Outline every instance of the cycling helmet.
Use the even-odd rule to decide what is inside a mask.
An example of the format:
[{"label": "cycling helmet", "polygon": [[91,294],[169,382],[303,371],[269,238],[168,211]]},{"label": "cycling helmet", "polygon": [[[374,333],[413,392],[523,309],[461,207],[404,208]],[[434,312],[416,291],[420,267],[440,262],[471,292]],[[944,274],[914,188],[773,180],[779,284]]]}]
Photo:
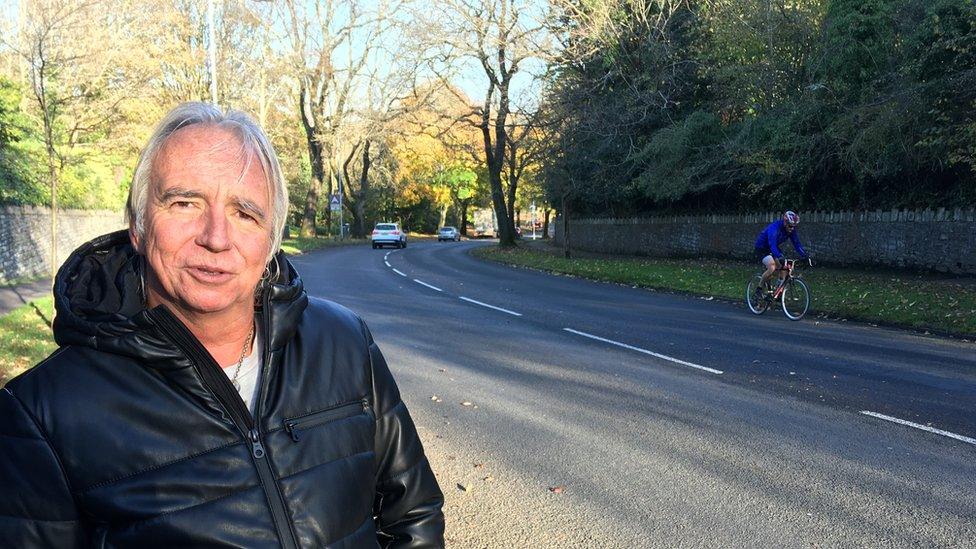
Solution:
[{"label": "cycling helmet", "polygon": [[800,218],[795,212],[791,211],[786,211],[783,216],[783,221],[789,226],[794,227],[799,224]]}]

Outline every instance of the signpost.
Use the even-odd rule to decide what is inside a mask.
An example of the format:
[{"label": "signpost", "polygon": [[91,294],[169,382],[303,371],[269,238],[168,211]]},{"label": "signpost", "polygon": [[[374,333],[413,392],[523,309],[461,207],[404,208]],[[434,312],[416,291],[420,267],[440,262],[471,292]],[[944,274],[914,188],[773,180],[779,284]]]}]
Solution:
[{"label": "signpost", "polygon": [[342,205],[341,194],[336,193],[330,196],[330,211],[339,213],[339,218],[340,240],[344,238],[344,230],[342,210]]},{"label": "signpost", "polygon": [[530,206],[532,217],[532,239],[535,240],[536,238],[536,206],[534,200]]}]

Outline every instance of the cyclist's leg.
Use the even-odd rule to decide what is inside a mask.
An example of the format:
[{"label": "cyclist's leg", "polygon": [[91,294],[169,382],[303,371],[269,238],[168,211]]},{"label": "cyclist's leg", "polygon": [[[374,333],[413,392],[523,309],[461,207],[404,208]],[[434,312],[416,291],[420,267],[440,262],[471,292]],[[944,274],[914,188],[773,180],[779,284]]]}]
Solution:
[{"label": "cyclist's leg", "polygon": [[771,254],[764,256],[761,260],[765,270],[762,276],[762,280],[763,284],[768,283],[778,267],[776,260],[775,260]]}]

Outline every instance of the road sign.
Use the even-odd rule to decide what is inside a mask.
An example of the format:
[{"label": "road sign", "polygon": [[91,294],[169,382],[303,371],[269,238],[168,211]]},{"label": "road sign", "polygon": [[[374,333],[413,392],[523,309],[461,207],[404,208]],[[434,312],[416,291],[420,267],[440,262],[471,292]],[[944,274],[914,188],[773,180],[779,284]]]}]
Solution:
[{"label": "road sign", "polygon": [[341,211],[341,204],[340,199],[338,194],[333,194],[330,198],[330,211],[337,212]]}]

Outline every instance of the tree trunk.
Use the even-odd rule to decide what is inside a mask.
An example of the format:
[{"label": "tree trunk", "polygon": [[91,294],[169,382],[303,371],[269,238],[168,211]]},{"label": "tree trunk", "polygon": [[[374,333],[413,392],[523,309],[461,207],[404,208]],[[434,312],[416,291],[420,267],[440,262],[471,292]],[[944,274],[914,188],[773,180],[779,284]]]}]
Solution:
[{"label": "tree trunk", "polygon": [[[505,124],[508,112],[508,97],[504,87],[499,90],[499,107],[492,128],[491,111],[491,100],[494,94],[495,86],[491,81],[483,108],[480,124],[482,135],[493,208],[498,222],[499,244],[503,246],[514,246],[514,231],[506,204],[501,175],[504,165],[506,141],[506,129]],[[492,130],[494,130],[494,142],[492,136]]]},{"label": "tree trunk", "polygon": [[467,211],[469,206],[470,198],[459,201],[460,205],[459,211],[460,213],[460,229],[461,235],[466,237],[468,236],[467,231]]},{"label": "tree trunk", "polygon": [[366,138],[363,148],[363,164],[360,176],[360,188],[357,199],[355,217],[356,215],[357,233],[357,238],[365,238],[366,233],[365,208],[369,192],[369,185],[368,172],[371,165],[370,154],[371,141]]},{"label": "tree trunk", "polygon": [[567,197],[564,193],[562,200],[562,209],[561,213],[563,222],[563,238],[564,258],[571,258],[570,238],[568,221],[569,217],[569,209]]},{"label": "tree trunk", "polygon": [[442,205],[440,209],[439,216],[439,222],[438,227],[444,227],[446,224],[448,211],[450,206],[449,204],[445,205]]},{"label": "tree trunk", "polygon": [[509,144],[510,161],[508,163],[508,172],[507,205],[508,209],[506,217],[506,223],[514,241],[517,234],[515,230],[516,224],[516,215],[515,208],[516,194],[519,178],[516,163],[516,147],[514,143],[510,142],[506,135],[506,140]]},{"label": "tree trunk", "polygon": [[59,266],[58,259],[57,240],[58,230],[57,226],[58,210],[58,173],[54,164],[53,151],[49,151],[49,173],[51,189],[51,278],[54,279],[57,273]]},{"label": "tree trunk", "polygon": [[[490,120],[488,114],[484,114],[481,126],[483,136],[488,176],[491,192],[492,206],[498,221],[499,240],[501,245],[514,245],[514,240],[506,222],[508,216],[501,178],[503,156],[497,153],[498,147],[492,143]],[[504,135],[505,128],[496,128],[496,140],[498,131]]]},{"label": "tree trunk", "polygon": [[321,143],[316,134],[316,124],[311,113],[311,108],[306,108],[306,104],[309,100],[308,91],[303,83],[300,89],[300,100],[299,107],[307,144],[311,171],[311,178],[308,191],[306,196],[300,230],[300,237],[314,237],[316,233],[316,219],[322,184],[325,176],[323,153]]},{"label": "tree trunk", "polygon": [[[58,208],[58,181],[59,177],[56,153],[54,146],[53,125],[48,112],[44,112],[43,116],[45,144],[47,155],[49,180],[51,191],[51,259],[50,270],[52,281],[57,273],[59,265],[58,260],[57,240],[58,230],[57,226]],[[42,103],[42,107],[46,107],[46,105]]]},{"label": "tree trunk", "polygon": [[542,231],[543,232],[542,239],[549,239],[549,229],[551,210],[547,208],[544,211],[544,219]]}]

